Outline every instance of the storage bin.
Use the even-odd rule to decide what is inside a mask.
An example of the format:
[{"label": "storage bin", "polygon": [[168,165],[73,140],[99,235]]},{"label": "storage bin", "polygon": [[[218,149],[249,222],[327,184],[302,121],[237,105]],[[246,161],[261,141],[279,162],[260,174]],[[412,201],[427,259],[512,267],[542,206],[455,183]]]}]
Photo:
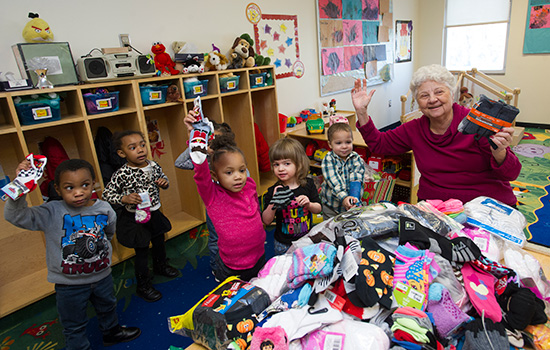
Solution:
[{"label": "storage bin", "polygon": [[36,99],[26,96],[21,99],[21,101],[15,103],[17,114],[22,125],[29,125],[53,121],[60,120],[60,100],[59,96],[52,98],[48,96],[41,95]]},{"label": "storage bin", "polygon": [[165,86],[140,86],[140,93],[143,106],[158,104],[166,102],[166,95],[168,86],[164,85]]},{"label": "storage bin", "polygon": [[200,80],[196,81],[184,81],[184,87],[185,97],[189,99],[194,98],[198,96],[206,96],[207,92],[208,80]]},{"label": "storage bin", "polygon": [[119,91],[114,91],[107,93],[89,93],[83,94],[86,109],[88,114],[96,114],[110,112],[114,111],[118,111],[119,107]]},{"label": "storage bin", "polygon": [[262,73],[256,74],[250,74],[249,79],[250,77],[250,87],[253,88],[267,86],[266,77],[267,79],[267,73],[263,72]]},{"label": "storage bin", "polygon": [[222,77],[219,79],[221,92],[224,93],[228,92],[237,91],[239,88],[239,82],[240,76],[234,76],[230,77]]}]

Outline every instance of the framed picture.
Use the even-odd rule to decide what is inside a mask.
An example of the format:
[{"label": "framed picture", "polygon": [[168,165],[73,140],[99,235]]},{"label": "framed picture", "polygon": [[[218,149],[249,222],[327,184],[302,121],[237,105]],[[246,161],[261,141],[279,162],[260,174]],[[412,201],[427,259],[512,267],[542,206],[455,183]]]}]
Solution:
[{"label": "framed picture", "polygon": [[396,63],[406,62],[412,60],[412,21],[397,20],[395,33],[396,37],[395,44],[396,42]]},{"label": "framed picture", "polygon": [[79,80],[77,74],[70,47],[68,42],[53,42],[49,43],[21,43],[13,45],[12,48],[21,75],[23,79],[31,79],[36,87],[38,80],[38,76],[31,67],[33,62],[38,58],[40,62],[46,64],[48,69],[47,78],[54,86],[58,86],[74,84],[78,84]]}]

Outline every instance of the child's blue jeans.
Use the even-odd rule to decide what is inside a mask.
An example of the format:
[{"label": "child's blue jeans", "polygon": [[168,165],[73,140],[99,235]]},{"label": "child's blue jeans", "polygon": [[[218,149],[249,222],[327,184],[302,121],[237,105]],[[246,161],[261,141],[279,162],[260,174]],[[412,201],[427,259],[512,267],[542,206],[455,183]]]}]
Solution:
[{"label": "child's blue jeans", "polygon": [[74,285],[55,284],[57,306],[60,322],[63,328],[67,350],[89,350],[91,347],[86,332],[86,327],[88,323],[87,307],[90,300],[96,312],[100,329],[104,335],[110,330],[118,325],[118,317],[116,311],[116,305],[117,301],[114,291],[112,275],[110,275],[98,282],[90,284]]}]

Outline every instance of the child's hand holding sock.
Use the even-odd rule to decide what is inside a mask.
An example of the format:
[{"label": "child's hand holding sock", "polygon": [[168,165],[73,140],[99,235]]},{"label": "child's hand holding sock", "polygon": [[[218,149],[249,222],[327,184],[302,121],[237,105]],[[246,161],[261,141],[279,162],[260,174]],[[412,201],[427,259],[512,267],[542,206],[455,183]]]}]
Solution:
[{"label": "child's hand holding sock", "polygon": [[194,101],[194,111],[198,113],[196,120],[193,124],[193,129],[190,135],[190,157],[195,164],[202,164],[206,160],[208,145],[208,141],[214,130],[212,123],[203,114],[200,97],[197,97]]}]

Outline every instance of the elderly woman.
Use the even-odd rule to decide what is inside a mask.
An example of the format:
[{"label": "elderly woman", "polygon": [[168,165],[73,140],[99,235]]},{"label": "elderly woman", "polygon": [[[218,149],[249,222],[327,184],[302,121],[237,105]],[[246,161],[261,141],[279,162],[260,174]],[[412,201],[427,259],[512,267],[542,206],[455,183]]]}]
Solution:
[{"label": "elderly woman", "polygon": [[487,138],[475,139],[474,135],[461,134],[457,129],[460,122],[470,110],[453,102],[454,77],[447,69],[439,65],[430,65],[419,68],[413,75],[410,85],[411,90],[416,99],[423,116],[386,132],[379,132],[366,111],[375,90],[367,93],[366,80],[356,80],[351,93],[354,107],[356,111],[359,131],[372,152],[379,154],[394,155],[405,153],[410,150],[414,152],[416,164],[421,174],[418,193],[418,200],[436,199],[445,200],[453,198],[458,199],[465,203],[479,196],[486,196],[494,198],[512,206],[517,203],[509,182],[515,180],[520,173],[521,165],[518,159],[509,147],[514,129],[510,127],[504,128],[490,137],[498,148],[492,149]]}]

